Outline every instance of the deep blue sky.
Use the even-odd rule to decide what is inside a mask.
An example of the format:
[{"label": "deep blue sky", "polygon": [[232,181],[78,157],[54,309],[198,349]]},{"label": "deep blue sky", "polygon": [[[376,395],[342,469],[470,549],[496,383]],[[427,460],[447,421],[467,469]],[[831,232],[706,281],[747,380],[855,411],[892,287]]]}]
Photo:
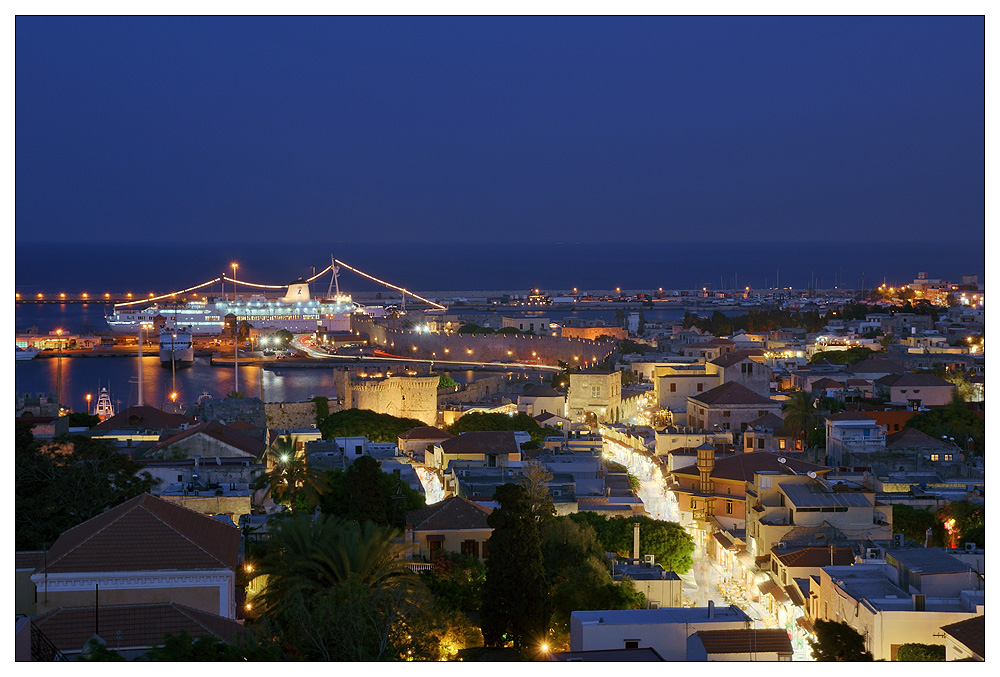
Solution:
[{"label": "deep blue sky", "polygon": [[100,235],[118,242],[311,242],[689,240],[693,241],[982,240],[984,231],[984,18],[807,18],[73,18],[16,18],[16,238],[19,243],[88,240]]}]

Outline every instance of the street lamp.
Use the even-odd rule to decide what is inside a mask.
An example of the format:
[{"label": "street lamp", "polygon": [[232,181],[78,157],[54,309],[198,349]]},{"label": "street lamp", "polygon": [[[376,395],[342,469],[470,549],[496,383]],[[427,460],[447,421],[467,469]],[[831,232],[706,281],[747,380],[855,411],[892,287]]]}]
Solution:
[{"label": "street lamp", "polygon": [[91,407],[90,405],[92,397],[89,393],[86,395],[86,399],[88,406],[88,417],[91,413]]},{"label": "street lamp", "polygon": [[[234,331],[234,394],[238,392],[238,360],[239,328],[239,323],[238,316],[234,315],[235,320]],[[233,279],[234,305],[236,300],[236,277],[238,266],[237,262],[232,262],[231,266],[233,270]]]}]

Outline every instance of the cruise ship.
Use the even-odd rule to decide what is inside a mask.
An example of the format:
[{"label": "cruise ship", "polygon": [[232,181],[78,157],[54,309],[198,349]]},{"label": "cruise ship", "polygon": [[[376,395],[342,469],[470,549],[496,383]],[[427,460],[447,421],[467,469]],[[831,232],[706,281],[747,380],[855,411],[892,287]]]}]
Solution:
[{"label": "cruise ship", "polygon": [[219,298],[190,302],[184,305],[160,305],[156,303],[142,306],[130,303],[116,305],[112,313],[106,316],[107,323],[112,331],[120,333],[137,333],[142,326],[149,328],[158,324],[173,328],[187,328],[192,335],[217,335],[223,331],[227,317],[232,315],[238,323],[246,322],[257,330],[287,330],[293,333],[310,333],[321,327],[329,331],[350,331],[350,316],[359,308],[348,295],[338,294],[329,299],[311,299],[308,282],[300,279],[288,285],[285,295],[279,299],[268,299],[262,296],[238,297],[233,300]]}]

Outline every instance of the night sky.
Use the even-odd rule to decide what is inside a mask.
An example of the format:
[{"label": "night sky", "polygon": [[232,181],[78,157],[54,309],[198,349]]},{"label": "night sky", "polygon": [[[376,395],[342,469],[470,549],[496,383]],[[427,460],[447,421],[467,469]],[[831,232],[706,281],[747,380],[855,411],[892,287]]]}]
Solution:
[{"label": "night sky", "polygon": [[19,243],[90,241],[97,232],[122,242],[153,243],[196,236],[201,241],[444,241],[565,242],[618,240],[760,241],[984,240],[984,21],[983,17],[740,18],[17,18],[16,22],[16,239]]}]

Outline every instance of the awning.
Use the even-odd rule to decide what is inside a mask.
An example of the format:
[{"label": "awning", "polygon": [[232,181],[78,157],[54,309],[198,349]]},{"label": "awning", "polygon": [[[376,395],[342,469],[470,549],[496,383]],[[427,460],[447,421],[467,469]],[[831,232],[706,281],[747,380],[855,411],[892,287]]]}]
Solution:
[{"label": "awning", "polygon": [[443,542],[446,536],[437,534],[439,535],[427,535],[426,538],[428,542]]},{"label": "awning", "polygon": [[767,580],[759,584],[758,587],[761,593],[771,595],[777,603],[790,602],[789,598],[779,585],[770,579]]},{"label": "awning", "polygon": [[802,628],[809,633],[812,634],[814,633],[814,628],[812,620],[805,617],[800,617],[796,619],[796,623]]},{"label": "awning", "polygon": [[745,568],[752,571],[756,571],[757,569],[756,563],[754,557],[748,552],[745,550],[737,553],[736,558]]},{"label": "awning", "polygon": [[734,545],[730,539],[725,536],[722,532],[717,532],[713,534],[714,539],[718,542],[721,547],[726,550],[734,550],[736,549]]},{"label": "awning", "polygon": [[795,584],[792,584],[784,586],[784,590],[793,604],[800,607],[805,607],[805,600],[799,587]]}]

